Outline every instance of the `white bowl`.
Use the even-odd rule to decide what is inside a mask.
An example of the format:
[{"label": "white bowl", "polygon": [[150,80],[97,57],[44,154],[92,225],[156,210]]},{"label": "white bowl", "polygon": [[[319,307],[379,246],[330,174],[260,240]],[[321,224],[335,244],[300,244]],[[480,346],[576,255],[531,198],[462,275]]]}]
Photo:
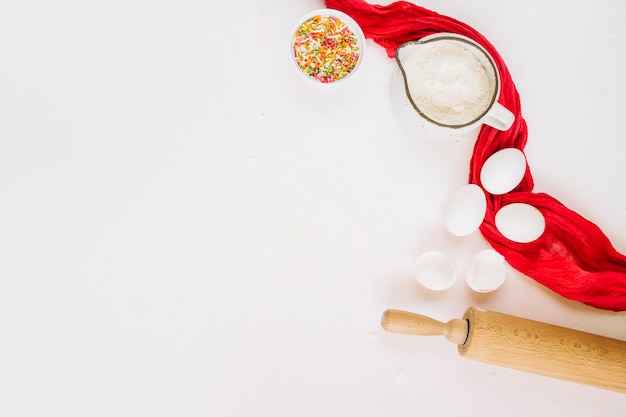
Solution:
[{"label": "white bowl", "polygon": [[[299,19],[291,32],[289,53],[292,64],[298,74],[303,78],[313,84],[325,86],[334,86],[343,84],[353,78],[363,59],[365,48],[365,37],[361,28],[351,17],[344,13],[333,9],[320,9],[308,13]],[[355,66],[346,76],[331,82],[323,82],[311,76],[301,69],[296,61],[293,48],[294,47],[295,35],[298,29],[306,22],[316,16],[320,16],[324,17],[328,16],[336,18],[346,24],[355,37],[359,48],[359,57]]]}]

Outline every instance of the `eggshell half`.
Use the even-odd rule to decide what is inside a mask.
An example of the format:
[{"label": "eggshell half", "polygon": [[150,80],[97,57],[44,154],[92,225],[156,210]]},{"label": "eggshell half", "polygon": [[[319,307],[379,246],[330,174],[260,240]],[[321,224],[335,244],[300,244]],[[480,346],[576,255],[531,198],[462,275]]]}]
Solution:
[{"label": "eggshell half", "polygon": [[445,226],[450,233],[456,236],[465,236],[469,235],[479,228],[485,217],[487,204],[484,192],[480,187],[474,184],[468,184],[461,187],[452,194],[445,207],[443,218]]},{"label": "eggshell half", "polygon": [[508,239],[518,243],[529,243],[539,238],[543,233],[545,229],[545,219],[541,212],[533,206],[523,203],[512,203],[501,208],[495,215],[495,223],[499,232]]},{"label": "eggshell half", "polygon": [[417,280],[421,285],[430,290],[439,291],[445,290],[451,287],[456,282],[456,268],[454,264],[444,253],[437,251],[428,251],[421,254],[418,258],[415,264],[415,276]]},{"label": "eggshell half", "polygon": [[498,195],[504,194],[512,190],[519,185],[525,174],[526,170],[526,159],[524,154],[521,150],[514,148],[506,148],[492,154],[485,162],[481,168],[480,177],[481,183],[487,192],[491,194]]},{"label": "eggshell half", "polygon": [[499,288],[506,281],[506,267],[504,257],[492,249],[487,249],[479,252],[472,258],[466,273],[466,281],[469,287],[476,292],[485,293],[491,292]]}]

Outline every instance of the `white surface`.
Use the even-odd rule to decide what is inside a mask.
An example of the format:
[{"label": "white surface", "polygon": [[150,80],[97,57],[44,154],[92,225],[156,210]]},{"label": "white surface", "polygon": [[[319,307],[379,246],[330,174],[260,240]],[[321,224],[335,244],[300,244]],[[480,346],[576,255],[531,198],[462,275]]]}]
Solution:
[{"label": "white surface", "polygon": [[[421,143],[398,123],[389,96],[394,64],[371,40],[358,77],[334,92],[313,90],[295,74],[286,54],[290,28],[304,13],[323,6],[322,2],[277,0],[238,2],[117,0],[96,2],[23,0],[0,5],[0,361],[0,416],[27,416],[453,416],[624,416],[626,396],[466,360],[444,338],[421,338],[383,333],[378,323],[384,308],[403,308],[447,321],[474,305],[626,340],[626,315],[597,310],[565,300],[510,269],[506,285],[490,295],[473,294],[462,281],[439,295],[421,289],[411,274],[416,257],[425,250],[441,250],[453,257],[461,272],[470,256],[488,246],[477,233],[467,238],[451,238],[442,224],[442,207],[449,194],[466,182],[471,143]],[[420,2],[424,6],[469,23],[491,39],[505,59],[520,91],[530,136],[526,152],[539,191],[546,191],[602,227],[620,251],[626,251],[625,140],[623,126],[626,90],[626,7],[621,0],[513,2],[451,0]]]}]

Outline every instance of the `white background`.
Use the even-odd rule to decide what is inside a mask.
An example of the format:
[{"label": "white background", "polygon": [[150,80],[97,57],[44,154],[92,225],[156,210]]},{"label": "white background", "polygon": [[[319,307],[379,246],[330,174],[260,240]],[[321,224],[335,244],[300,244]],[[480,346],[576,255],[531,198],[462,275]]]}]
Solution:
[{"label": "white background", "polygon": [[[626,395],[474,362],[457,356],[456,347],[441,337],[423,338],[384,333],[378,322],[386,308],[402,308],[445,320],[460,316],[468,306],[477,306],[626,340],[626,314],[601,311],[564,299],[510,268],[505,286],[488,296],[473,295],[462,280],[440,295],[419,289],[411,267],[422,250],[442,250],[452,257],[461,271],[474,253],[489,246],[479,234],[453,239],[442,226],[442,207],[449,194],[467,181],[472,142],[427,143],[410,134],[400,123],[390,100],[390,81],[396,64],[371,40],[356,78],[336,91],[313,89],[296,75],[289,62],[288,43],[293,24],[305,13],[324,6],[322,2],[277,0],[215,2],[195,0],[2,1],[0,11],[0,417],[138,416],[311,416],[601,416],[626,416]],[[530,134],[526,154],[539,191],[546,191],[600,226],[620,251],[626,251],[626,184],[624,123],[626,107],[626,5],[621,0],[500,2],[493,0],[429,0],[419,4],[473,25],[495,45],[508,65],[519,90]]]}]

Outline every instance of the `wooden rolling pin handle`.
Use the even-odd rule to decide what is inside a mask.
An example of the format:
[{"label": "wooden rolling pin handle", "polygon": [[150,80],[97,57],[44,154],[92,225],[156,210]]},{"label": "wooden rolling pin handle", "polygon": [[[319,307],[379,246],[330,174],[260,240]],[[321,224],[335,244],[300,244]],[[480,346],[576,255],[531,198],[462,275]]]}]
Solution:
[{"label": "wooden rolling pin handle", "polygon": [[389,309],[384,312],[381,321],[381,326],[387,331],[401,334],[426,336],[437,335],[444,335],[449,341],[459,345],[465,343],[468,335],[468,322],[464,319],[453,319],[445,323],[441,322],[429,317],[414,313],[400,310]]}]

